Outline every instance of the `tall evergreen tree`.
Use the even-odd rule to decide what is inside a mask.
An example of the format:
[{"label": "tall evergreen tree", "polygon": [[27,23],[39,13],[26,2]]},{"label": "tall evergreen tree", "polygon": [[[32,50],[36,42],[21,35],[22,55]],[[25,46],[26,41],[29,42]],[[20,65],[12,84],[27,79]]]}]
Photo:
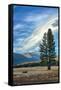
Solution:
[{"label": "tall evergreen tree", "polygon": [[42,38],[42,43],[40,45],[40,57],[42,61],[43,61],[47,59],[47,33],[44,33],[43,40]]},{"label": "tall evergreen tree", "polygon": [[52,69],[51,68],[51,60],[52,60],[56,57],[55,46],[54,35],[53,37],[52,30],[50,29],[48,29],[47,35],[47,39],[48,51],[48,70]]},{"label": "tall evergreen tree", "polygon": [[53,37],[52,30],[50,29],[48,29],[47,35],[45,32],[42,40],[42,43],[40,45],[40,57],[43,62],[44,60],[48,61],[48,70],[52,69],[51,68],[51,60],[52,60],[56,57],[55,46],[54,35]]}]

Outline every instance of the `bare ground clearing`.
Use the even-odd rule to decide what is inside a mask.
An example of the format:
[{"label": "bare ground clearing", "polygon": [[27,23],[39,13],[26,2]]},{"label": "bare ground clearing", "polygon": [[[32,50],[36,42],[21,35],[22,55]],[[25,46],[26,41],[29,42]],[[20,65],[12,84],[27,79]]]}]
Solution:
[{"label": "bare ground clearing", "polygon": [[58,66],[52,66],[50,71],[49,69],[48,71],[47,67],[32,67],[18,68],[13,68],[13,77],[14,85],[26,84],[37,83],[45,83],[54,82],[58,82]]}]

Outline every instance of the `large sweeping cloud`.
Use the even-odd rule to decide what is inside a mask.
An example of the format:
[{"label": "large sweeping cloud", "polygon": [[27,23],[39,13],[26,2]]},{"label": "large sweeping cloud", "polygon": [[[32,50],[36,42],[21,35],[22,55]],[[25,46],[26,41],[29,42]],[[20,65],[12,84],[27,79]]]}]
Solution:
[{"label": "large sweeping cloud", "polygon": [[46,21],[45,24],[41,27],[39,26],[35,29],[37,30],[33,30],[35,31],[30,35],[32,36],[30,36],[24,40],[23,45],[22,47],[17,48],[17,50],[27,50],[31,49],[39,44],[42,38],[44,33],[47,32],[48,29],[51,28],[53,32],[58,31],[58,24],[56,27],[52,25],[54,24],[57,19],[58,21],[58,18],[57,17],[53,17],[51,18],[50,19],[47,23]]},{"label": "large sweeping cloud", "polygon": [[14,8],[13,25],[14,23],[13,28],[13,52],[18,53],[33,52],[38,52],[39,50],[39,45],[42,40],[43,36],[44,33],[48,31],[49,28],[51,28],[54,35],[55,40],[56,44],[56,52],[58,52],[58,9],[56,8],[38,7],[28,7],[22,6],[18,7],[18,6]]}]

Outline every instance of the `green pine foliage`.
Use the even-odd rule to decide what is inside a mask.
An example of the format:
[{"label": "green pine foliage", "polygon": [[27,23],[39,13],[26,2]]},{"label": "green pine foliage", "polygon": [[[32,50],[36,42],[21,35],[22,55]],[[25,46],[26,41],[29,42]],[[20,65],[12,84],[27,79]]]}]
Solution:
[{"label": "green pine foliage", "polygon": [[51,29],[48,29],[48,32],[46,34],[45,32],[42,40],[42,43],[40,45],[40,57],[43,63],[44,62],[46,61],[48,66],[48,70],[52,69],[51,68],[51,61],[54,60],[55,60],[56,54],[55,49],[55,45],[54,36]]}]

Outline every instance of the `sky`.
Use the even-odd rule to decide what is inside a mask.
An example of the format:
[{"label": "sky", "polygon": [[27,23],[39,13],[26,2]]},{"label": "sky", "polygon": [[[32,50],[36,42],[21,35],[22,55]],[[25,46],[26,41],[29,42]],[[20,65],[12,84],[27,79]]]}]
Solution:
[{"label": "sky", "polygon": [[51,28],[54,36],[55,44],[56,54],[58,54],[58,8],[46,7],[40,7],[24,6],[18,6],[14,5],[13,8],[13,52],[16,53],[23,53],[34,52],[39,53],[39,45],[42,40],[43,36],[44,33],[47,32],[49,28]]}]

